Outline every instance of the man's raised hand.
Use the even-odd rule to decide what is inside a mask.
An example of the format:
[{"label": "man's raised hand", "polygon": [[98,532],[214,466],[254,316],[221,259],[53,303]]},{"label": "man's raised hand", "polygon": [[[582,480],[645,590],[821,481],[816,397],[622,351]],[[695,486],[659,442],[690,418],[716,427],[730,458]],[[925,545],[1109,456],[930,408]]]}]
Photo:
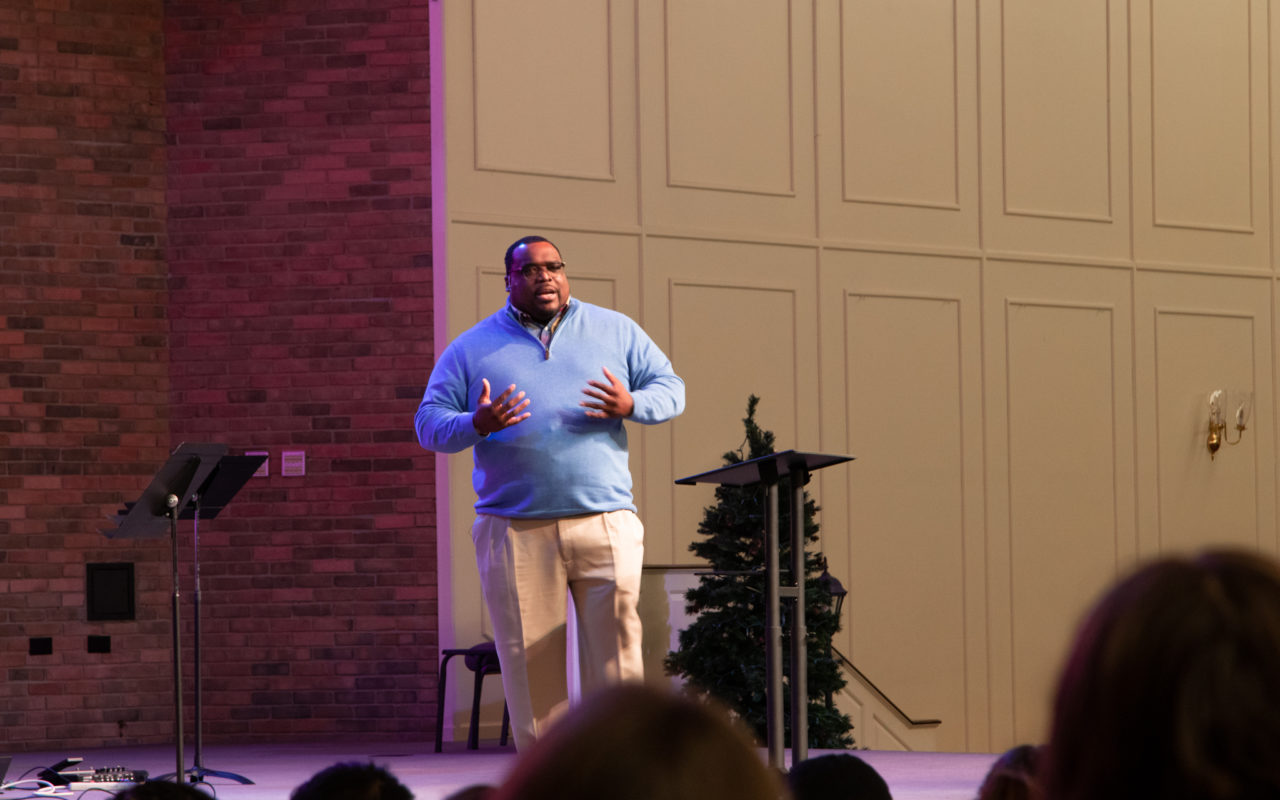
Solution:
[{"label": "man's raised hand", "polygon": [[602,370],[609,383],[593,380],[588,380],[588,388],[583,389],[583,393],[591,397],[594,401],[583,401],[579,404],[587,408],[586,416],[602,419],[629,417],[634,408],[634,402],[626,386],[613,375],[606,367]]},{"label": "man's raised hand", "polygon": [[491,388],[487,379],[482,379],[482,391],[472,418],[473,426],[478,433],[485,436],[528,419],[532,415],[525,410],[531,402],[522,391],[515,395],[516,386],[512,384],[494,400],[490,400]]}]

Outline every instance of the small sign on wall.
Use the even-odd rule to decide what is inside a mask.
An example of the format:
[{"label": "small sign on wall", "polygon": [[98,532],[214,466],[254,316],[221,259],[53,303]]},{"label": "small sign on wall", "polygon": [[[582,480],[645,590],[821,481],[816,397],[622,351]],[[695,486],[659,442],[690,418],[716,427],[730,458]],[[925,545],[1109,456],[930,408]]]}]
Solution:
[{"label": "small sign on wall", "polygon": [[305,451],[285,451],[282,453],[281,468],[281,475],[286,477],[301,476],[305,476]]},{"label": "small sign on wall", "polygon": [[270,473],[269,471],[269,451],[246,451],[245,456],[261,456],[268,457],[264,459],[253,475],[253,477],[268,477]]}]

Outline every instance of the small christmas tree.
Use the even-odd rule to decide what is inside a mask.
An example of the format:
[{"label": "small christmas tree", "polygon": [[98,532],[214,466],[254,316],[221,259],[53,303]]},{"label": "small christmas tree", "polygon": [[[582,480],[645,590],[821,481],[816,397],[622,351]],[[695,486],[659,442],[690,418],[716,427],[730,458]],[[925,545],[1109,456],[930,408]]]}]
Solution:
[{"label": "small christmas tree", "polygon": [[[690,551],[709,562],[715,572],[701,576],[699,585],[686,592],[687,610],[696,620],[679,635],[679,649],[669,652],[664,664],[669,674],[682,676],[693,691],[713,696],[740,715],[762,742],[767,738],[765,592],[766,542],[763,487],[718,486],[714,494],[718,503],[705,509],[698,531],[705,538],[690,544]],[[810,748],[837,749],[853,747],[852,721],[825,701],[847,684],[831,654],[831,639],[840,626],[829,597],[817,580],[826,559],[806,548],[805,606],[809,743]],[[748,399],[744,447],[724,454],[726,465],[775,453],[773,433],[761,429],[754,420],[759,398],[753,395]],[[818,507],[804,492],[804,542],[816,542],[819,526],[813,519]],[[778,527],[782,531],[791,530],[789,503],[780,501]],[[785,574],[791,562],[789,537],[784,537],[779,558]],[[781,618],[784,652],[791,652],[786,603]],[[790,732],[790,690],[784,691],[785,734]],[[792,497],[788,480],[779,481],[779,499]],[[784,657],[784,684],[789,681],[790,658]]]}]

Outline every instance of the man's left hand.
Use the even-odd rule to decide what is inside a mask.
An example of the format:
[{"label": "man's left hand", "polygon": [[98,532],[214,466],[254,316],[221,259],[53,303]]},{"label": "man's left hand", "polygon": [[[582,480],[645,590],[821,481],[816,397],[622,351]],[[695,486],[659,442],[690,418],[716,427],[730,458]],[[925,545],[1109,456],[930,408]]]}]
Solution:
[{"label": "man's left hand", "polygon": [[603,368],[603,372],[609,383],[593,380],[588,381],[588,387],[582,391],[594,400],[585,400],[580,404],[588,409],[585,414],[590,417],[602,419],[629,417],[634,408],[634,402],[626,386],[615,377],[607,368]]}]

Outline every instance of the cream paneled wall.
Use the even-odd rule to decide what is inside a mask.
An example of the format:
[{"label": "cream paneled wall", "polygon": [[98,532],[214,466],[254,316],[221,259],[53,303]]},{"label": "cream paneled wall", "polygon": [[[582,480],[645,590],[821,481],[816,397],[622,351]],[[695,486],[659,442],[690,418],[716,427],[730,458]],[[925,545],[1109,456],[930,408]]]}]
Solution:
[{"label": "cream paneled wall", "polygon": [[[1138,274],[1135,339],[1136,359],[1148,367],[1137,374],[1137,406],[1145,411],[1137,419],[1138,441],[1144,455],[1138,466],[1140,552],[1190,548],[1205,538],[1259,547],[1271,553],[1277,550],[1274,391],[1274,279],[1151,273]],[[1255,391],[1255,426],[1236,448],[1224,448],[1213,462],[1203,463],[1192,432],[1198,436],[1203,399],[1197,389],[1202,385]]]},{"label": "cream paneled wall", "polygon": [[1029,262],[992,261],[986,268],[984,335],[986,356],[987,552],[991,686],[1009,689],[992,693],[992,735],[1017,741],[1036,740],[1043,735],[1048,711],[1045,699],[1081,608],[1116,576],[1121,564],[1131,564],[1135,553],[1132,310],[1129,273],[1117,269],[1079,266],[1071,269]]},{"label": "cream paneled wall", "polygon": [[[1275,251],[1280,20],[1262,0],[1078,0],[1046,3],[1027,0],[431,0],[437,348],[503,303],[501,251],[520,234],[541,232],[562,246],[575,295],[631,314],[671,356],[688,385],[688,411],[670,425],[629,428],[637,495],[648,530],[647,660],[655,679],[681,612],[661,588],[669,568],[693,563],[687,550],[712,490],[673,486],[673,479],[712,468],[740,442],[747,395],[761,395],[760,420],[785,447],[855,454],[856,462],[818,473],[811,488],[822,508],[823,548],[851,593],[838,646],[908,715],[942,719],[941,726],[913,729],[856,679],[843,699],[863,747],[991,751],[1044,737],[1054,676],[1079,615],[1102,588],[1144,556],[1226,542],[1277,552],[1275,381],[1277,258]],[[469,454],[440,459],[441,646],[471,643],[486,631],[468,536],[472,502]],[[1215,388],[1253,390],[1256,413],[1241,443],[1209,459],[1205,444],[1208,393]],[[453,718],[465,725],[465,698]]]},{"label": "cream paneled wall", "polygon": [[979,244],[975,14],[962,12],[950,3],[817,2],[813,41],[818,151],[821,160],[817,175],[820,200],[814,232],[823,244],[894,242],[916,247],[976,248]]},{"label": "cream paneled wall", "polygon": [[[822,272],[822,449],[857,455],[851,467],[819,472],[824,552],[850,592],[844,641],[837,646],[911,715],[944,719],[943,738],[954,728],[958,749],[967,735],[966,709],[986,706],[987,688],[980,679],[987,667],[984,581],[980,265],[975,258],[826,250]],[[912,738],[879,731],[880,715],[863,703],[855,720],[859,743],[880,748],[923,746]],[[948,747],[945,738],[927,741],[931,747]],[[987,725],[974,717],[981,732]]]},{"label": "cream paneled wall", "polygon": [[982,220],[984,248],[990,253],[1027,253],[1075,259],[1131,261],[1130,195],[1130,127],[1126,3],[1090,0],[1079,3],[990,2],[982,4],[979,40],[986,44],[979,55],[981,108]]}]

